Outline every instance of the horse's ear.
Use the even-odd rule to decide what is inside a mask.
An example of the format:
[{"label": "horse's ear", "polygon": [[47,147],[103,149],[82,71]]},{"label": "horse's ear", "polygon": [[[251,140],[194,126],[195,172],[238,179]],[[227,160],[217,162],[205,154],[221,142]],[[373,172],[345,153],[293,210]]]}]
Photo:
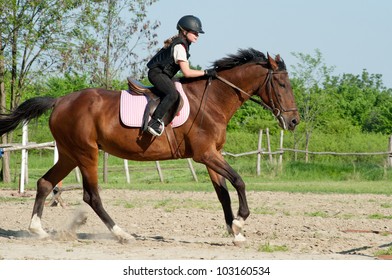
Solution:
[{"label": "horse's ear", "polygon": [[277,68],[279,68],[277,63],[269,54],[268,52],[267,54],[268,60],[272,70],[275,71],[279,69]]}]

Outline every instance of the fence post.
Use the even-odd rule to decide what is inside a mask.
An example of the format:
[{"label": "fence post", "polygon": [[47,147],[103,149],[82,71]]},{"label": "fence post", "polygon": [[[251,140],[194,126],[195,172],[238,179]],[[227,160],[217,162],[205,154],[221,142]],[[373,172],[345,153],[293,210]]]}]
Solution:
[{"label": "fence post", "polygon": [[388,161],[389,167],[392,167],[392,134],[389,138],[389,150]]},{"label": "fence post", "polygon": [[[54,143],[54,164],[56,164],[59,159],[59,155],[57,147],[57,143],[55,141]],[[60,180],[56,186],[57,188],[61,188],[62,186],[62,179],[61,182]]]},{"label": "fence post", "polygon": [[262,144],[263,130],[261,129],[259,130],[258,145],[257,162],[257,176],[260,176],[261,172],[261,158],[262,148]]},{"label": "fence post", "polygon": [[282,167],[283,155],[283,138],[284,134],[283,130],[281,130],[280,137],[280,150],[279,161],[279,165],[280,171],[282,171]]},{"label": "fence post", "polygon": [[162,171],[160,165],[159,161],[155,161],[156,167],[158,172],[159,178],[160,176],[160,181],[163,182],[164,182],[164,179]]},{"label": "fence post", "polygon": [[80,171],[79,167],[76,167],[74,170],[75,174],[75,178],[78,183],[82,182],[81,181],[80,176],[81,178]]},{"label": "fence post", "polygon": [[269,132],[269,128],[266,129],[267,143],[267,147],[269,155],[269,160],[272,165],[273,162],[273,158],[271,150],[270,137]]},{"label": "fence post", "polygon": [[106,152],[104,152],[103,157],[103,182],[106,183],[108,182],[108,160],[109,154]]},{"label": "fence post", "polygon": [[192,162],[190,158],[187,158],[188,165],[189,167],[194,180],[197,182],[198,182],[198,179],[194,168],[192,164]]},{"label": "fence post", "polygon": [[130,175],[129,171],[128,160],[124,159],[124,169],[126,177],[126,180],[129,185],[130,183]]},{"label": "fence post", "polygon": [[[19,193],[24,193],[25,189],[26,176],[27,160],[27,151],[26,149],[22,149],[21,154],[22,154],[21,159],[21,170],[19,188]],[[28,130],[27,123],[25,123],[23,124],[22,133],[22,146],[26,146],[28,141]]]}]

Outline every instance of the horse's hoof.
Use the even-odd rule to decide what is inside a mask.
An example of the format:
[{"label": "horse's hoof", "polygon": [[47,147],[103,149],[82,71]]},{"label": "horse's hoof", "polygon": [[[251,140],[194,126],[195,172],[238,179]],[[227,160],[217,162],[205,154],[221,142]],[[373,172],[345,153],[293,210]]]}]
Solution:
[{"label": "horse's hoof", "polygon": [[123,234],[117,236],[118,241],[122,244],[126,244],[131,242],[135,240],[135,238],[129,234],[125,232],[121,233]]},{"label": "horse's hoof", "polygon": [[45,231],[41,228],[37,229],[38,228],[31,228],[31,227],[28,229],[31,234],[41,240],[49,239],[50,237],[50,235]]},{"label": "horse's hoof", "polygon": [[135,238],[121,229],[120,227],[116,226],[114,226],[112,230],[112,232],[121,244],[129,243],[130,242],[135,240]]},{"label": "horse's hoof", "polygon": [[240,247],[244,247],[246,243],[246,239],[244,235],[241,233],[240,233],[236,235],[235,236],[233,240],[234,245]]},{"label": "horse's hoof", "polygon": [[123,237],[118,240],[120,244],[126,244],[130,243],[135,240],[131,235],[131,238],[123,238]]},{"label": "horse's hoof", "polygon": [[32,218],[28,229],[31,234],[37,237],[39,238],[37,239],[47,239],[50,237],[48,233],[44,230],[43,229],[41,224],[41,220],[38,216],[37,214],[34,214]]}]

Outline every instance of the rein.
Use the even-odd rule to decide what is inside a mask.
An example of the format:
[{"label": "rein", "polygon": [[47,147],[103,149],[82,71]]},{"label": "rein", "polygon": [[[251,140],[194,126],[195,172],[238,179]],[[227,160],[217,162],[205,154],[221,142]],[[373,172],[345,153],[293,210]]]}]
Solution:
[{"label": "rein", "polygon": [[[216,78],[230,86],[235,89],[239,91],[249,97],[249,101],[250,100],[262,106],[268,110],[269,110],[272,112],[275,110],[272,108],[262,100],[259,100],[255,98],[240,88],[224,78],[218,75],[216,75]],[[271,79],[272,70],[269,70],[269,72],[262,86],[263,88]],[[269,99],[272,101],[272,98]]]},{"label": "rein", "polygon": [[220,80],[235,89],[236,89],[242,93],[250,97],[250,100],[256,103],[269,108],[269,106],[263,102],[258,100],[240,88],[235,85],[224,78],[218,75],[216,75],[216,78]]},{"label": "rein", "polygon": [[[273,113],[276,117],[280,117],[281,113],[280,109],[276,108],[275,104],[272,99],[271,86],[274,90],[274,91],[276,95],[276,90],[273,83],[272,84],[272,79],[273,71],[274,70],[269,69],[268,73],[261,87],[262,88],[266,86],[267,86],[267,92],[271,106],[270,106],[261,99],[262,100],[259,100],[255,98],[240,88],[224,78],[216,74],[216,78],[249,97],[249,101],[250,100],[262,106]],[[281,105],[278,98],[277,99],[279,104],[281,108],[284,112],[291,111],[295,111],[298,109],[294,108],[285,110]]]}]

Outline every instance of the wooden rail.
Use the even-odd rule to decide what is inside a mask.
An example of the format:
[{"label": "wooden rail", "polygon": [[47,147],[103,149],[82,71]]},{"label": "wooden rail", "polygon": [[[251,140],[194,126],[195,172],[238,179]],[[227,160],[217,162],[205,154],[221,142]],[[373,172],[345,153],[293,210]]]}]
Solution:
[{"label": "wooden rail", "polygon": [[[283,154],[286,152],[291,152],[318,155],[347,156],[372,156],[387,155],[388,166],[392,168],[392,135],[389,139],[389,150],[384,152],[341,152],[325,151],[321,152],[287,148],[283,148],[283,131],[281,131],[279,149],[276,151],[272,151],[270,143],[269,130],[266,128],[267,149],[262,148],[263,130],[260,129],[258,141],[258,149],[256,150],[236,154],[225,151],[221,152],[224,156],[239,157],[257,154],[257,175],[260,175],[261,165],[261,155],[268,155],[271,163],[273,162],[273,155],[279,155],[278,164],[282,167]],[[0,144],[0,157],[5,152],[16,151],[21,150],[22,152],[21,171],[19,183],[19,192],[24,193],[24,185],[27,180],[27,150],[34,149],[53,149],[55,154],[54,157],[54,162],[56,162],[57,158],[55,142],[38,143],[27,143],[27,124],[23,128],[23,133],[22,144]],[[187,159],[189,168],[195,181],[198,181],[196,173],[193,167],[191,159]],[[124,159],[124,169],[127,181],[127,183],[130,183],[130,178],[129,174],[128,161]],[[161,168],[159,162],[156,160],[156,167],[161,182],[165,181],[164,180]],[[80,182],[80,171],[76,168],[76,177],[79,184]],[[103,174],[107,173],[107,169]]]}]

